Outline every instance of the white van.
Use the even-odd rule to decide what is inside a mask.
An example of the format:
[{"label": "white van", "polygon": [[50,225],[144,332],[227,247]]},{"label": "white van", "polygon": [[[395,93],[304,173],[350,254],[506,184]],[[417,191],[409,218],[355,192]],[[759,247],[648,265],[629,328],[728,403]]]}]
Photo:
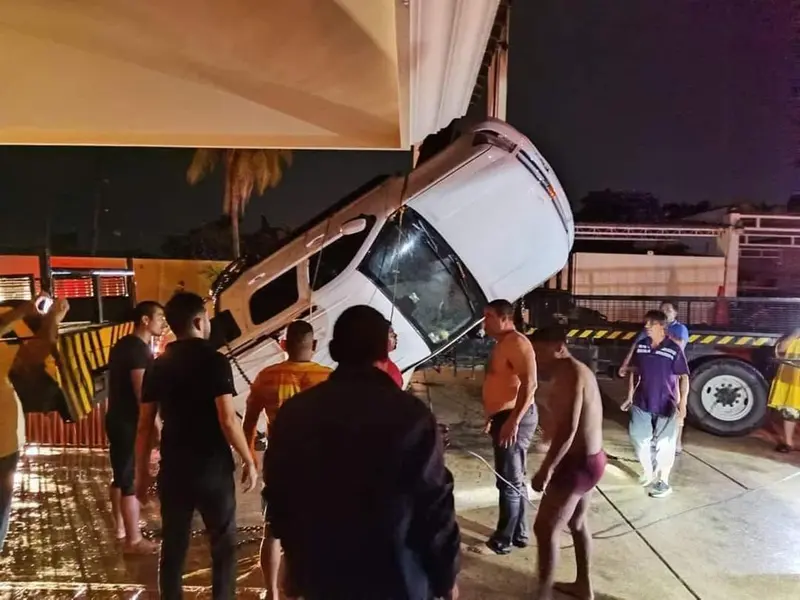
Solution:
[{"label": "white van", "polygon": [[333,366],[328,347],[333,324],[344,309],[355,304],[371,305],[390,319],[400,341],[392,357],[408,381],[415,366],[452,345],[480,322],[486,302],[500,298],[515,301],[564,267],[575,236],[570,204],[555,174],[530,141],[503,121],[489,121],[476,127],[406,176],[375,182],[335,206],[267,257],[245,257],[229,266],[214,285],[215,331],[228,342],[222,349],[233,359],[240,410],[249,390],[241,372],[252,380],[262,368],[285,358],[278,341],[292,319],[309,319],[319,342],[315,361]]}]

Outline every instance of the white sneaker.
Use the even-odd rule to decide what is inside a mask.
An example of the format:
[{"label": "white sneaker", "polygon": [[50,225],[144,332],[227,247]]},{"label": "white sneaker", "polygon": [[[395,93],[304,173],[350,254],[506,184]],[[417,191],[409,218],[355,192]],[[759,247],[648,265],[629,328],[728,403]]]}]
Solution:
[{"label": "white sneaker", "polygon": [[656,480],[655,475],[651,473],[652,474],[643,474],[639,476],[638,480],[639,484],[643,487],[648,487],[652,485]]},{"label": "white sneaker", "polygon": [[650,496],[654,498],[662,498],[667,496],[672,493],[672,489],[670,485],[665,482],[660,480],[654,485],[652,487],[649,493]]}]

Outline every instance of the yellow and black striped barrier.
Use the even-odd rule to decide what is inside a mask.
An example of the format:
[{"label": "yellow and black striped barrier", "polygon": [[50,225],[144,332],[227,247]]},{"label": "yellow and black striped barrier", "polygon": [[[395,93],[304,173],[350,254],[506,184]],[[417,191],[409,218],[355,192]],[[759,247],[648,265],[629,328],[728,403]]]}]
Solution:
[{"label": "yellow and black striped barrier", "polygon": [[[777,334],[773,336],[755,336],[703,333],[690,335],[689,344],[724,346],[749,347],[774,346],[781,336]],[[601,340],[631,342],[638,335],[639,331],[623,330],[604,328],[574,328],[567,331],[567,338],[573,340],[597,341]],[[529,335],[534,332],[536,328],[528,328],[525,333]]]},{"label": "yellow and black striped barrier", "polygon": [[111,349],[119,339],[133,332],[133,322],[93,327],[73,332],[62,333],[59,337],[56,359],[58,367],[58,382],[64,393],[70,415],[75,420],[83,418],[93,409],[96,392],[95,383],[95,376],[107,367]]},{"label": "yellow and black striped barrier", "polygon": [[[60,333],[56,347],[44,361],[43,365],[28,365],[24,352],[19,351],[36,336],[24,319],[18,319],[11,328],[16,337],[0,341],[0,359],[26,410],[53,410],[54,406],[47,400],[57,393],[56,406],[62,417],[77,421],[93,410],[96,392],[95,376],[107,368],[111,348],[122,337],[133,331],[133,322],[115,325],[91,326],[77,330]],[[11,310],[11,306],[2,306],[0,313]]]}]

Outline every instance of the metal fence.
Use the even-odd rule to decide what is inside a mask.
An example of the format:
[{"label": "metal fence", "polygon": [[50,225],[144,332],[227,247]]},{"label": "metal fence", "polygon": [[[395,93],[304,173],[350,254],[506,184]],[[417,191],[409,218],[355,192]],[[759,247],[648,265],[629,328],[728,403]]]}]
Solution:
[{"label": "metal fence", "polygon": [[418,369],[432,368],[438,370],[445,368],[452,369],[456,372],[460,370],[469,370],[473,371],[484,368],[489,358],[494,342],[492,338],[477,338],[465,337],[457,343],[420,365]]},{"label": "metal fence", "polygon": [[30,444],[50,446],[63,446],[98,449],[106,448],[108,444],[105,429],[106,402],[104,401],[96,406],[94,410],[84,418],[75,423],[66,423],[57,412],[43,413],[33,413],[25,415],[26,427],[26,441]]},{"label": "metal fence", "polygon": [[693,329],[722,330],[780,334],[787,333],[800,326],[800,298],[730,298],[686,297],[658,299],[651,297],[623,296],[574,296],[575,307],[580,310],[598,313],[595,317],[615,323],[640,324],[646,311],[659,309],[661,303],[664,299],[674,304],[678,312],[678,319]]}]

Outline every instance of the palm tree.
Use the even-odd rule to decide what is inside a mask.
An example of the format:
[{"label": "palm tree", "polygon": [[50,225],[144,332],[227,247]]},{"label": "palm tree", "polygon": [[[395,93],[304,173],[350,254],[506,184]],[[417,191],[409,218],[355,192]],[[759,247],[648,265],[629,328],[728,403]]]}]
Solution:
[{"label": "palm tree", "polygon": [[260,196],[269,188],[274,188],[281,182],[284,169],[292,164],[292,153],[288,150],[264,149],[251,150],[245,149],[218,149],[200,148],[195,151],[192,161],[187,171],[187,181],[193,185],[212,172],[220,161],[224,164],[224,186],[223,213],[230,216],[231,222],[233,255],[235,259],[240,257],[240,241],[239,222],[254,191]]}]

